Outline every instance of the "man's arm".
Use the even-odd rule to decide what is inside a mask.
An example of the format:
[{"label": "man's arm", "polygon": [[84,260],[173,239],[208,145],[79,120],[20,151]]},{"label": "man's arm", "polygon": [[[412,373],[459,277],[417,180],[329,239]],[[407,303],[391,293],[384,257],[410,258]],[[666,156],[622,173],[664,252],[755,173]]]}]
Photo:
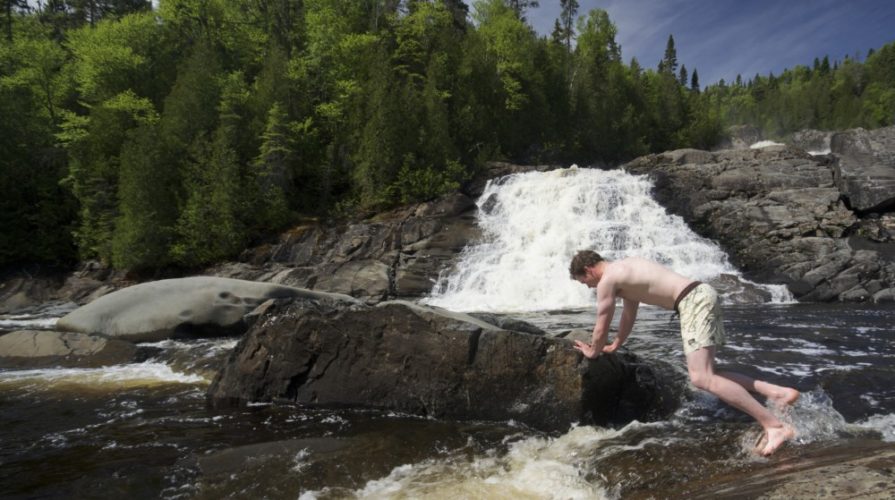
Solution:
[{"label": "man's arm", "polygon": [[604,347],[603,352],[611,353],[618,349],[625,341],[631,332],[634,324],[639,306],[639,302],[631,300],[623,299],[623,309],[616,338],[611,344]]},{"label": "man's arm", "polygon": [[596,320],[592,335],[592,341],[590,345],[580,341],[575,341],[575,348],[582,352],[587,358],[596,358],[602,352],[607,340],[609,329],[615,308],[615,294],[611,287],[598,287],[597,315]]}]

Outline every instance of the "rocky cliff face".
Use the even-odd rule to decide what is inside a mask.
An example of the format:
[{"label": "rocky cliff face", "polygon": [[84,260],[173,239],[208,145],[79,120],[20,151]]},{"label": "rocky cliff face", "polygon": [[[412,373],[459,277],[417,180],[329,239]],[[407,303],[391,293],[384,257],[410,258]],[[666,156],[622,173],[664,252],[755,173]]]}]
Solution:
[{"label": "rocky cliff face", "polygon": [[[624,166],[629,172],[648,175],[654,179],[656,198],[673,213],[680,215],[699,233],[720,242],[736,265],[758,280],[785,283],[799,300],[892,301],[895,297],[895,244],[891,235],[891,214],[868,213],[872,207],[887,207],[895,193],[895,189],[877,181],[886,171],[895,171],[889,141],[895,137],[895,127],[874,132],[870,141],[861,130],[832,136],[833,156],[813,156],[798,148],[782,146],[751,150],[728,150],[713,152],[682,150],[638,158]],[[852,200],[874,200],[860,203],[867,210],[857,210]]]},{"label": "rocky cliff face", "polygon": [[225,264],[208,270],[206,274],[243,279],[267,281],[291,286],[344,293],[372,302],[398,297],[420,296],[428,292],[440,272],[477,232],[475,225],[475,202],[463,193],[457,193],[433,202],[411,206],[381,214],[371,219],[332,227],[317,224],[297,227],[282,235],[276,243],[248,250],[238,263]]},{"label": "rocky cliff face", "polygon": [[605,355],[593,361],[583,359],[569,341],[503,329],[470,316],[403,302],[386,302],[373,307],[359,304],[346,308],[315,300],[297,299],[279,303],[247,333],[207,392],[211,400],[219,404],[287,400],[309,406],[377,408],[450,419],[515,420],[537,428],[549,430],[566,429],[571,423],[626,423],[633,419],[648,421],[669,415],[678,405],[682,383],[671,367],[661,374],[661,362],[646,364],[631,354]]}]

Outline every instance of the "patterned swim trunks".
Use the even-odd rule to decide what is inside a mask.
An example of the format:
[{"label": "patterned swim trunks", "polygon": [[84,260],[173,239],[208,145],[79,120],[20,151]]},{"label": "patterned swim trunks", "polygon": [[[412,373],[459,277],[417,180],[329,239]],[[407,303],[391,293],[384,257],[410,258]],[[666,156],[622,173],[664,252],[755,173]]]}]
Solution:
[{"label": "patterned swim trunks", "polygon": [[681,299],[677,308],[680,314],[681,332],[685,354],[689,354],[701,348],[711,346],[719,347],[724,344],[725,338],[722,313],[717,293],[712,287],[706,284],[699,284]]}]

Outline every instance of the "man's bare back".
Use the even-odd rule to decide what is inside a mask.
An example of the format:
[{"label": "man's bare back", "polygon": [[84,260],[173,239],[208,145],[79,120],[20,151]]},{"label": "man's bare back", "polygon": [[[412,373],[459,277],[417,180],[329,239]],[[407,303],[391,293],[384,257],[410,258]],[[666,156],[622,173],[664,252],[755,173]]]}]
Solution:
[{"label": "man's bare back", "polygon": [[627,300],[658,306],[670,310],[674,308],[675,301],[684,289],[693,281],[655,262],[641,258],[631,257],[616,261],[608,262],[603,271],[602,276],[596,289],[598,295],[606,293],[612,296],[617,296]]}]

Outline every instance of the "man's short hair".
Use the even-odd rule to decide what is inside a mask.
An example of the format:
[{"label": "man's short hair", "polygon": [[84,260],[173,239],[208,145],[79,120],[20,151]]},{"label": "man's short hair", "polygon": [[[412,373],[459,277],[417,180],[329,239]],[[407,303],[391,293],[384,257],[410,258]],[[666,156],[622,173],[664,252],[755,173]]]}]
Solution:
[{"label": "man's short hair", "polygon": [[570,266],[570,278],[575,279],[584,276],[587,268],[591,267],[604,260],[600,255],[593,251],[589,250],[581,250],[573,257]]}]

